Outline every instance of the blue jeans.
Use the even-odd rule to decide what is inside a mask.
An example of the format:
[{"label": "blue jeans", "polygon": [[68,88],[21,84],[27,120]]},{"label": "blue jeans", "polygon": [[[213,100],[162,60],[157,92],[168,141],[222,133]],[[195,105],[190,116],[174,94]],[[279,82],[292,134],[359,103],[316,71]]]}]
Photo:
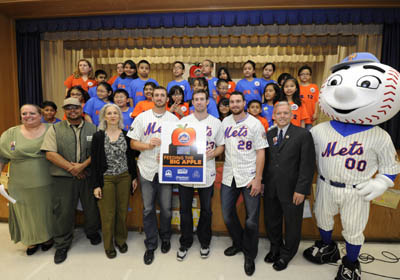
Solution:
[{"label": "blue jeans", "polygon": [[[171,223],[172,213],[171,209],[172,197],[172,185],[166,184],[160,184],[158,180],[158,173],[153,177],[153,181],[148,181],[141,176],[139,177],[141,186],[143,205],[143,222],[144,230],[146,237],[145,242],[146,249],[151,250],[155,250],[158,245],[158,233],[162,241],[169,241],[171,237]],[[158,231],[158,226],[156,212],[156,200],[157,198],[160,208],[160,230]]]},{"label": "blue jeans", "polygon": [[[194,192],[195,189],[191,187],[187,187],[179,185],[180,213],[181,222],[180,223],[181,230],[180,245],[186,248],[191,248],[193,241],[193,225],[192,204]],[[200,200],[201,209],[199,222],[197,228],[197,235],[200,243],[202,247],[208,247],[210,244],[212,232],[211,229],[211,221],[212,215],[211,202],[213,191],[213,184],[209,187],[203,188],[197,188]]]},{"label": "blue jeans", "polygon": [[[258,252],[258,238],[259,224],[260,202],[260,194],[254,197],[250,195],[250,188],[243,187],[237,188],[234,178],[231,187],[223,184],[221,186],[221,202],[224,221],[231,237],[233,241],[233,245],[237,248],[242,249],[245,255],[250,258],[255,259]],[[238,198],[241,193],[243,194],[246,211],[245,229],[243,229],[240,223],[240,221],[237,215],[236,203]]]}]

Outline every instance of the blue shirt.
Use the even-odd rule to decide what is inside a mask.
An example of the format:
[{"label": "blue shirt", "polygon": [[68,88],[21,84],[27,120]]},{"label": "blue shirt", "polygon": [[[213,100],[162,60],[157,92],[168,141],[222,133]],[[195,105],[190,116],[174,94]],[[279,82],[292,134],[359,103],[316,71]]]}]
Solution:
[{"label": "blue shirt", "polygon": [[97,126],[99,125],[99,115],[100,111],[107,103],[100,99],[96,96],[97,97],[90,98],[87,102],[84,107],[84,113],[88,114],[91,118],[94,124]]},{"label": "blue shirt", "polygon": [[216,86],[218,79],[219,78],[214,77],[210,79],[207,79],[208,82],[209,94],[211,98],[212,99],[214,100],[213,94],[218,94],[216,87]]},{"label": "blue shirt", "polygon": [[[207,113],[217,118],[219,118],[219,113],[218,111],[216,102],[211,98],[209,98],[209,103],[207,107]],[[192,105],[189,109],[189,114],[193,113],[194,111],[194,106]]]},{"label": "blue shirt", "polygon": [[144,85],[148,82],[152,82],[156,84],[157,87],[158,85],[158,84],[156,80],[150,78],[146,80],[142,80],[141,78],[136,78],[138,79],[133,80],[129,88],[129,94],[130,98],[132,98],[134,107],[139,102],[143,100],[146,100],[146,97],[144,95]]},{"label": "blue shirt", "polygon": [[167,84],[167,89],[168,93],[173,86],[179,86],[183,89],[184,93],[184,101],[187,102],[191,100],[192,98],[192,93],[189,82],[186,80],[185,80],[178,82],[175,80],[172,81]]},{"label": "blue shirt", "polygon": [[[45,121],[44,117],[42,115],[41,119],[41,123],[50,123],[46,121]],[[53,124],[57,123],[61,121],[60,119],[56,118],[55,122]]]},{"label": "blue shirt", "polygon": [[260,79],[256,78],[255,78],[251,81],[249,81],[245,79],[240,80],[237,84],[236,87],[236,91],[242,92],[244,95],[246,102],[246,107],[247,109],[247,104],[252,100],[257,100],[261,102],[262,99],[261,99],[263,91],[261,88],[261,84]]},{"label": "blue shirt", "polygon": [[91,98],[94,97],[98,96],[97,95],[97,86],[96,86],[89,88],[89,89],[88,93]]},{"label": "blue shirt", "polygon": [[265,87],[269,84],[273,83],[277,83],[276,81],[271,79],[269,80],[263,79],[265,78],[260,78],[259,81],[260,79],[261,86],[261,90],[262,90],[261,94],[264,94]]},{"label": "blue shirt", "polygon": [[124,78],[118,77],[114,82],[112,85],[113,92],[114,92],[118,89],[125,89],[129,94],[129,86],[134,79],[133,79],[129,77]]},{"label": "blue shirt", "polygon": [[129,129],[133,121],[133,118],[130,116],[133,111],[134,108],[133,107],[129,107],[129,108],[126,112],[122,112],[123,118],[124,129],[125,131],[129,131]]},{"label": "blue shirt", "polygon": [[272,117],[273,111],[274,106],[272,105],[268,105],[267,103],[263,103],[265,104],[262,104],[262,110],[260,114],[260,115],[268,121],[269,127],[272,127],[273,125],[273,121]]}]

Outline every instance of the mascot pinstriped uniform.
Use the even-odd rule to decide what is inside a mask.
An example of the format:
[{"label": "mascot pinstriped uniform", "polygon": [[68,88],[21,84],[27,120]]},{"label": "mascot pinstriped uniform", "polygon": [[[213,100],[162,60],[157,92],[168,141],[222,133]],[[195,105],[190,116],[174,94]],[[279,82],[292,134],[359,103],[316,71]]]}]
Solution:
[{"label": "mascot pinstriped uniform", "polygon": [[376,125],[388,120],[394,116],[400,109],[400,73],[391,67],[380,63],[376,57],[369,53],[356,53],[347,57],[340,63],[332,67],[332,73],[321,87],[320,96],[320,106],[323,112],[332,118],[332,121],[321,123],[311,129],[316,151],[318,171],[317,190],[314,207],[315,216],[322,240],[316,241],[313,246],[305,250],[303,254],[306,259],[314,263],[320,264],[339,261],[340,253],[336,243],[331,239],[334,223],[334,216],[340,212],[341,221],[343,228],[342,235],[346,242],[346,254],[343,258],[335,280],[361,280],[361,270],[358,258],[361,247],[364,241],[363,232],[367,224],[371,200],[381,195],[390,187],[394,186],[394,180],[400,171],[400,167],[395,148],[388,133]]}]

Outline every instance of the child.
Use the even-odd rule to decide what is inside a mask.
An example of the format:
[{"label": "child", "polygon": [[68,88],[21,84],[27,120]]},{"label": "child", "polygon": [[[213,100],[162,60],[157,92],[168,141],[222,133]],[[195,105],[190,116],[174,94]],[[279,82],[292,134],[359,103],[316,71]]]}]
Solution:
[{"label": "child", "polygon": [[90,87],[96,86],[96,82],[93,78],[92,64],[87,60],[85,59],[80,59],[78,62],[77,67],[72,75],[67,78],[64,82],[64,84],[66,87],[66,93],[71,87],[76,86],[81,86],[84,90],[88,91]]},{"label": "child", "polygon": [[280,74],[277,81],[278,83],[278,85],[282,87],[284,82],[287,78],[292,77],[291,74],[287,73],[283,73],[281,74]]},{"label": "child", "polygon": [[266,85],[264,92],[263,99],[262,110],[260,115],[268,121],[269,127],[273,127],[273,121],[272,117],[274,105],[277,102],[281,99],[281,88],[275,83],[271,83]]},{"label": "child", "polygon": [[222,67],[218,69],[217,74],[217,78],[220,79],[227,80],[229,85],[228,93],[232,93],[234,90],[235,92],[236,84],[234,81],[232,81],[231,77],[227,68],[223,67]]},{"label": "child", "polygon": [[210,97],[216,101],[217,92],[216,87],[216,85],[218,78],[214,77],[212,77],[212,73],[214,66],[214,65],[213,61],[212,61],[208,59],[204,60],[201,66],[201,70],[203,75],[206,79],[208,83],[208,89]]},{"label": "child", "polygon": [[219,79],[217,82],[217,88],[216,86],[217,92],[217,96],[216,100],[218,104],[220,100],[222,98],[228,98],[228,100],[230,96],[229,89],[229,84],[227,80]]},{"label": "child", "polygon": [[113,84],[118,77],[120,77],[120,74],[121,76],[123,72],[124,74],[124,63],[120,62],[121,63],[117,63],[117,67],[116,72],[117,70],[117,75],[115,75],[108,80],[107,82],[111,85],[113,85]]},{"label": "child", "polygon": [[317,118],[319,105],[318,101],[319,95],[319,90],[317,85],[311,83],[312,70],[309,66],[305,65],[299,69],[298,74],[300,81],[300,97],[308,113],[310,118],[306,122],[306,127],[308,130],[312,128],[312,124]]},{"label": "child", "polygon": [[221,99],[218,104],[219,118],[222,122],[223,119],[231,114],[229,106],[229,99],[227,98],[221,98]]},{"label": "child", "polygon": [[189,115],[189,108],[188,103],[184,102],[184,93],[183,89],[179,86],[173,86],[170,90],[168,96],[169,100],[167,106],[167,110],[174,114],[180,119],[185,116]]},{"label": "child", "polygon": [[99,124],[99,113],[103,106],[110,102],[109,97],[110,99],[113,92],[112,87],[106,82],[101,82],[97,87],[97,96],[89,99],[84,108],[85,117],[85,121],[90,122],[96,125],[97,127]]},{"label": "child", "polygon": [[[198,90],[204,90],[209,94],[208,84],[207,80],[203,77],[198,77],[193,79],[192,92],[194,92]],[[209,98],[209,102],[207,106],[207,112],[211,115],[219,119],[219,115],[217,105],[214,99],[213,98]],[[194,111],[194,106],[190,106],[189,110],[189,114],[193,113]]]},{"label": "child", "polygon": [[131,114],[133,110],[133,108],[128,106],[128,102],[129,96],[128,92],[124,89],[117,89],[113,94],[112,99],[113,103],[115,103],[120,109],[122,113],[123,119],[124,128],[122,128],[126,131],[128,131],[131,126],[133,119],[131,116]]},{"label": "child", "polygon": [[252,100],[257,100],[261,102],[261,96],[263,92],[261,87],[261,83],[259,79],[256,78],[255,71],[256,64],[253,61],[249,60],[243,64],[243,70],[244,78],[239,81],[236,86],[236,91],[242,92],[244,95],[246,102],[246,107],[247,109],[247,104]]},{"label": "child", "polygon": [[129,86],[132,81],[138,77],[137,75],[137,71],[136,64],[131,60],[126,60],[123,64],[123,72],[115,81],[112,85],[112,88],[114,92],[118,89],[124,89],[128,91],[129,94]]},{"label": "child", "polygon": [[147,100],[140,101],[135,107],[131,115],[131,116],[133,119],[143,112],[152,109],[154,106],[154,102],[153,104],[152,98],[153,92],[156,86],[156,84],[152,82],[147,82],[144,87],[144,92],[146,99]]},{"label": "child", "polygon": [[248,105],[248,112],[253,116],[259,120],[262,124],[264,126],[265,132],[267,132],[269,127],[268,121],[264,118],[260,116],[261,110],[261,102],[257,100],[251,100]]},{"label": "child", "polygon": [[44,101],[42,104],[41,109],[42,107],[42,114],[41,123],[49,123],[54,124],[60,122],[61,120],[55,117],[57,112],[57,107],[55,103],[51,101]]},{"label": "child", "polygon": [[158,85],[157,81],[148,77],[149,76],[150,68],[150,64],[149,62],[145,60],[141,60],[138,64],[138,79],[135,80],[131,83],[128,91],[130,95],[130,97],[133,101],[133,105],[135,106],[141,101],[146,99],[143,92],[143,89],[146,82],[152,82],[156,84],[157,87]]},{"label": "child", "polygon": [[262,76],[263,76],[260,80],[262,89],[265,89],[266,85],[270,84],[271,83],[275,83],[277,82],[271,79],[271,78],[274,73],[276,69],[276,67],[274,63],[268,62],[266,63],[265,63],[262,69],[263,69]]},{"label": "child", "polygon": [[294,125],[299,126],[304,128],[306,121],[309,117],[305,107],[302,103],[300,97],[300,91],[298,82],[295,78],[291,77],[284,81],[283,86],[283,95],[282,99],[288,101],[291,106],[293,116],[291,122]]},{"label": "child", "polygon": [[[107,76],[107,73],[103,70],[100,69],[95,71],[95,80],[97,84],[98,84],[106,80]],[[95,97],[97,94],[97,86],[93,86],[95,87],[91,87],[88,92],[90,97]]]},{"label": "child", "polygon": [[181,87],[183,89],[184,93],[184,101],[187,102],[191,100],[192,99],[190,85],[188,81],[183,79],[183,75],[185,71],[185,66],[183,62],[179,61],[175,61],[173,64],[173,75],[175,80],[172,81],[168,83],[167,88],[168,93],[172,87],[176,85]]},{"label": "child", "polygon": [[[72,86],[67,92],[67,94],[65,98],[73,97],[78,99],[80,102],[82,106],[82,108],[83,110],[86,103],[90,98],[89,94],[80,86]],[[66,116],[64,112],[63,120],[66,120]],[[86,114],[82,113],[82,117],[83,116]]]}]

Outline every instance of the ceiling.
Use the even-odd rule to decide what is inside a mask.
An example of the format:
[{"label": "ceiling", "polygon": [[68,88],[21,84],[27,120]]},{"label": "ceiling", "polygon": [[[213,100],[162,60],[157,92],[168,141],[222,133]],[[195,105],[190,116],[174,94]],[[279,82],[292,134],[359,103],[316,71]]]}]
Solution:
[{"label": "ceiling", "polygon": [[24,18],[41,18],[96,15],[107,14],[122,14],[145,13],[163,12],[194,11],[236,10],[266,9],[270,9],[335,8],[358,8],[377,7],[381,8],[394,7],[400,7],[400,0],[254,0],[250,1],[238,0],[153,0],[0,0],[0,14],[13,18],[19,19]]}]

